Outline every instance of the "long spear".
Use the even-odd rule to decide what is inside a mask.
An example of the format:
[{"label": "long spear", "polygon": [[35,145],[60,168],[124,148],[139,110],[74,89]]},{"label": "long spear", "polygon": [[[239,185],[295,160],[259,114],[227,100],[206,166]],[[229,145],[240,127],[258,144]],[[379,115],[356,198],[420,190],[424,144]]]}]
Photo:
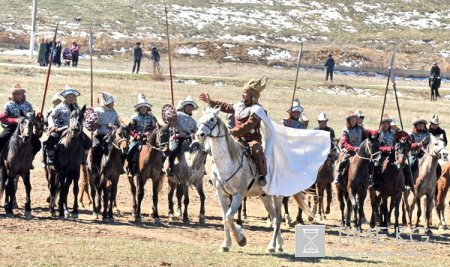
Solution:
[{"label": "long spear", "polygon": [[390,61],[388,77],[386,86],[385,91],[383,103],[379,126],[381,126],[383,116],[385,108],[386,103],[387,93],[389,86],[389,82],[390,84],[391,77],[393,70],[393,66],[395,59],[395,46],[393,52],[393,53]]},{"label": "long spear", "polygon": [[59,23],[57,22],[54,34],[52,45],[52,49],[50,54],[50,58],[48,68],[45,86],[44,93],[41,106],[40,113],[42,114],[44,109],[47,92],[49,80],[53,58],[54,48],[55,50],[56,39]]},{"label": "long spear", "polygon": [[90,89],[90,104],[92,108],[93,106],[93,68],[93,41],[92,26],[90,27],[89,42],[90,60],[90,74],[91,78]]},{"label": "long spear", "polygon": [[392,79],[392,84],[394,91],[394,93],[396,101],[397,108],[400,122],[400,125],[402,130],[404,129],[403,126],[401,114],[399,103],[397,92],[395,78],[395,74],[393,74]]},{"label": "long spear", "polygon": [[169,32],[168,19],[168,11],[167,6],[165,6],[165,10],[166,26],[166,33],[167,39],[168,53],[169,65],[170,83],[171,95],[171,99],[172,107],[174,104],[174,96],[173,85],[172,70],[171,59],[170,40]]},{"label": "long spear", "polygon": [[[303,53],[303,42],[301,42],[301,44],[297,60],[296,78],[295,79],[294,88],[292,97],[291,102],[290,113],[292,113],[293,105],[293,100],[294,102],[296,92],[298,79],[300,64]],[[291,116],[289,116],[288,123],[288,127],[290,127],[291,123]]]}]

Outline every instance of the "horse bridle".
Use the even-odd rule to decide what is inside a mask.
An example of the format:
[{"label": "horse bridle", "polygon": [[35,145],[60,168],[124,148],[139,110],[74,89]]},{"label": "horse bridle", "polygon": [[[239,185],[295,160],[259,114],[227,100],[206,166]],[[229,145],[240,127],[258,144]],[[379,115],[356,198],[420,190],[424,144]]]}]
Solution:
[{"label": "horse bridle", "polygon": [[[202,125],[203,125],[209,129],[209,134],[207,134],[208,137],[215,138],[221,138],[226,136],[230,134],[228,133],[226,133],[222,135],[219,133],[221,133],[220,126],[220,122],[221,122],[220,118],[216,118],[216,122],[211,128],[208,123],[200,123],[199,126]],[[217,127],[218,125],[218,135],[216,136],[211,135],[213,130]]]},{"label": "horse bridle", "polygon": [[376,156],[379,154],[383,153],[380,151],[373,153],[372,154],[372,150],[370,146],[369,148],[369,144],[366,140],[366,142],[365,146],[368,151],[369,151],[370,155],[370,157],[364,157],[360,155],[357,152],[356,155],[362,159],[369,160],[370,162],[374,162],[375,161],[374,158]]},{"label": "horse bridle", "polygon": [[[20,139],[24,140],[27,138],[23,136],[22,135],[23,129],[26,129],[22,126],[21,122],[18,126],[19,128],[18,135],[17,135]],[[32,125],[32,121],[27,117],[23,117],[28,120],[28,123]],[[32,135],[32,128],[31,126],[31,130],[29,134],[30,135]]]}]

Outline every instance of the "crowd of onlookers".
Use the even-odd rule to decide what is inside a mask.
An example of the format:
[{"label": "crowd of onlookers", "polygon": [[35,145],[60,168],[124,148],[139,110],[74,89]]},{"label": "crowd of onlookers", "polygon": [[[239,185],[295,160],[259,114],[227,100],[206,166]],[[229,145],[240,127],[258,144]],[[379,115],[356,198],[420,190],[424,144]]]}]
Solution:
[{"label": "crowd of onlookers", "polygon": [[73,41],[70,47],[68,46],[63,48],[63,46],[60,40],[57,40],[54,45],[52,40],[46,40],[43,38],[41,38],[39,47],[38,58],[38,63],[42,66],[47,66],[52,59],[52,64],[53,64],[59,67],[63,64],[64,66],[68,66],[72,65],[73,67],[77,67],[78,63],[79,53],[79,46],[76,41]]}]

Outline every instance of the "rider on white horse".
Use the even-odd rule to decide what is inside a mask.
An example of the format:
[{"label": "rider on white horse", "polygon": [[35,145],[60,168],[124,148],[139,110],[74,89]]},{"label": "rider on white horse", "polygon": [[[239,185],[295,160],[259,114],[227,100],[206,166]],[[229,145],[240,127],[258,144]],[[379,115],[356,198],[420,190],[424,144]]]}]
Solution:
[{"label": "rider on white horse", "polygon": [[240,142],[249,147],[250,153],[253,159],[255,160],[260,176],[257,183],[262,187],[266,185],[267,181],[266,180],[267,170],[266,161],[261,144],[262,138],[260,130],[261,124],[261,118],[256,114],[257,109],[264,109],[258,102],[261,92],[265,89],[267,82],[267,76],[263,76],[259,79],[249,81],[243,88],[242,98],[241,101],[235,104],[231,104],[224,102],[212,100],[207,93],[200,93],[199,99],[209,104],[210,107],[214,107],[218,106],[222,112],[229,113],[233,113],[235,118],[235,127],[230,130],[230,134],[240,141]]}]

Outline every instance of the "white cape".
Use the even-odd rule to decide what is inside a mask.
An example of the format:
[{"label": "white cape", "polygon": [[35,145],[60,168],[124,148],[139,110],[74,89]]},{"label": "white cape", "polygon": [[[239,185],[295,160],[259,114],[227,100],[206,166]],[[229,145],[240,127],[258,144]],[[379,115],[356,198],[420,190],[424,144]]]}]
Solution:
[{"label": "white cape", "polygon": [[268,195],[285,196],[291,196],[299,192],[308,188],[315,183],[319,167],[325,162],[330,150],[330,137],[329,132],[317,130],[303,130],[290,128],[274,123],[260,105],[253,105],[251,112],[257,115],[262,119],[263,123],[261,128],[263,136],[263,145],[268,169],[267,184],[263,189]]}]

